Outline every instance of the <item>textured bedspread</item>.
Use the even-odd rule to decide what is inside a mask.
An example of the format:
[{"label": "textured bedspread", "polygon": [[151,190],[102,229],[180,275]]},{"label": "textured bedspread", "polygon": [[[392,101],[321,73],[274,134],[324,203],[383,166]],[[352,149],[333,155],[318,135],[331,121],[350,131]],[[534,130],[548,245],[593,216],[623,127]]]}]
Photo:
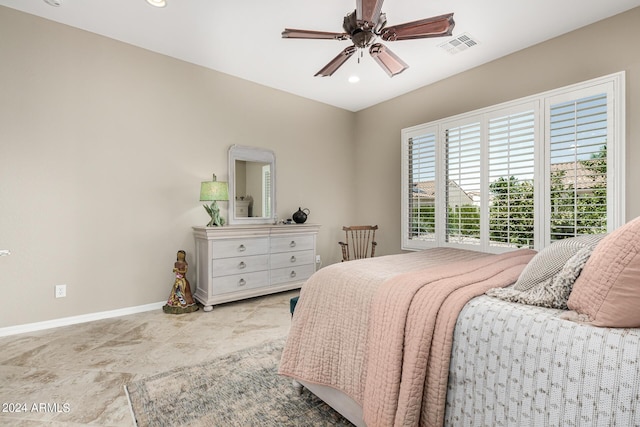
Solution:
[{"label": "textured bedspread", "polygon": [[365,372],[363,368],[366,356],[367,336],[371,302],[376,290],[385,280],[406,272],[416,271],[458,261],[467,261],[487,257],[485,253],[451,249],[438,248],[425,251],[360,260],[330,265],[316,272],[302,287],[300,299],[296,307],[287,343],[284,350],[279,372],[292,377],[339,389],[361,404],[363,395]]},{"label": "textured bedspread", "polygon": [[458,317],[452,352],[447,400],[446,426],[640,426],[640,329],[600,328],[559,319],[558,314],[563,311],[505,302],[485,295],[469,301]]},{"label": "textured bedspread", "polygon": [[395,277],[383,283],[376,293],[372,306],[372,320],[370,324],[367,372],[363,404],[364,421],[370,426],[441,426],[444,421],[446,390],[454,327],[460,311],[468,301],[492,288],[506,286],[514,283],[535,252],[530,250],[520,250],[481,259],[432,268],[426,271],[414,272]]},{"label": "textured bedspread", "polygon": [[[417,253],[390,256],[333,265],[319,271],[304,285],[280,366],[280,373],[295,378],[336,388],[344,392],[363,406],[365,420],[369,426],[410,425],[442,423],[453,328],[459,311],[468,300],[492,287],[505,286],[515,281],[524,266],[536,252],[524,250],[501,255],[490,255],[469,251],[450,249],[434,249]],[[425,381],[435,385],[425,387]]]}]

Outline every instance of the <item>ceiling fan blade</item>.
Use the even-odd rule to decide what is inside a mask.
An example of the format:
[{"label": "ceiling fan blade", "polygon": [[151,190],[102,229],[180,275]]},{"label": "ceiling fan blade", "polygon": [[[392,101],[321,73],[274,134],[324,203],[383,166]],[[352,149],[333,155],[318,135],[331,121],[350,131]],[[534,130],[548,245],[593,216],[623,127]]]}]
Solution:
[{"label": "ceiling fan blade", "polygon": [[308,30],[292,29],[286,28],[282,33],[282,38],[314,39],[324,39],[345,40],[351,37],[348,34],[344,33],[327,32]]},{"label": "ceiling fan blade", "polygon": [[357,50],[354,44],[346,48],[332,60],[328,64],[314,75],[324,77],[330,76],[352,56]]},{"label": "ceiling fan blade", "polygon": [[374,27],[378,20],[381,10],[383,4],[383,0],[356,0],[356,19],[359,21],[371,23],[370,27]]},{"label": "ceiling fan blade", "polygon": [[377,43],[372,45],[369,51],[374,60],[385,70],[390,78],[406,70],[409,66],[390,50],[385,46],[379,43]]},{"label": "ceiling fan blade", "polygon": [[435,17],[428,18],[403,24],[388,27],[382,30],[381,38],[386,41],[391,41],[412,39],[436,37],[451,36],[455,24],[452,13]]}]

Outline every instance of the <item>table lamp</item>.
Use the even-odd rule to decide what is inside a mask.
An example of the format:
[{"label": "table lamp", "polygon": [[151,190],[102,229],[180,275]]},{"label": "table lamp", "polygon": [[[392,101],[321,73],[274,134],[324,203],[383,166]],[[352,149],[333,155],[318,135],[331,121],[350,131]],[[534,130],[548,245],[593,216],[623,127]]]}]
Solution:
[{"label": "table lamp", "polygon": [[208,214],[210,215],[211,219],[207,226],[210,227],[224,225],[224,219],[220,215],[220,211],[216,201],[228,201],[228,184],[225,182],[218,182],[214,173],[212,181],[201,182],[200,201],[212,201],[211,205],[203,205]]}]

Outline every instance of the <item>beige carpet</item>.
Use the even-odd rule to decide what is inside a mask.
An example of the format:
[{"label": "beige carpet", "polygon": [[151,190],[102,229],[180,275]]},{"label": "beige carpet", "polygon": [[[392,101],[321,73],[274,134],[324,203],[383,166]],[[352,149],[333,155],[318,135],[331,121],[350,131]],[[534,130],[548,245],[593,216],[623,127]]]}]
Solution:
[{"label": "beige carpet", "polygon": [[126,388],[133,415],[139,427],[156,426],[261,426],[352,426],[347,420],[306,390],[300,396],[294,391],[290,379],[278,375],[277,370],[285,339],[280,339],[218,358],[208,362],[167,372],[128,384]]}]

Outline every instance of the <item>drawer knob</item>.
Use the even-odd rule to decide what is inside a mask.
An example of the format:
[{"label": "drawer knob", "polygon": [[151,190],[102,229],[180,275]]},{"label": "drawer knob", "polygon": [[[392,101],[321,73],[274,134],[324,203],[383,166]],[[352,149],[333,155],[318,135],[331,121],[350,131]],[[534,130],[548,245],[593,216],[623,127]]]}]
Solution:
[{"label": "drawer knob", "polygon": [[289,246],[291,247],[295,247],[296,246],[296,242],[293,240],[291,241]]},{"label": "drawer knob", "polygon": [[239,286],[243,286],[247,284],[246,283],[245,279],[243,279],[241,278],[238,283]]},{"label": "drawer knob", "polygon": [[296,277],[296,272],[292,270],[290,274],[291,279],[292,278]]},{"label": "drawer knob", "polygon": [[238,266],[239,269],[243,269],[246,268],[246,263],[243,261],[241,261]]},{"label": "drawer knob", "polygon": [[290,262],[294,263],[296,262],[296,258],[295,256],[291,256],[290,261]]},{"label": "drawer knob", "polygon": [[242,252],[246,251],[246,247],[242,244],[238,247],[238,251],[241,252]]}]

